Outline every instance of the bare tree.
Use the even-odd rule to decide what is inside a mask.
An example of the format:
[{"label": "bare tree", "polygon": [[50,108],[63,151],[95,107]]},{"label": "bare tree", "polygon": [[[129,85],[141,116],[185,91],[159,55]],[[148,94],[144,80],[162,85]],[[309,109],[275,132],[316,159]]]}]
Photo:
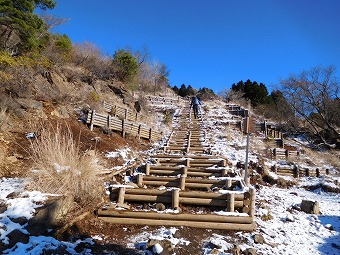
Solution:
[{"label": "bare tree", "polygon": [[331,143],[339,142],[340,137],[339,132],[340,105],[339,94],[340,85],[335,76],[335,69],[332,65],[326,68],[318,67],[313,68],[298,75],[292,75],[287,79],[281,81],[282,89],[283,93],[294,109],[296,116],[303,118],[311,132],[319,138],[323,144],[333,149],[336,145]]},{"label": "bare tree", "polygon": [[111,59],[107,56],[103,55],[101,51],[97,46],[90,42],[84,42],[80,44],[74,44],[73,49],[73,62],[77,65],[85,67],[95,75],[101,78],[109,78],[111,74],[111,63],[110,65]]}]

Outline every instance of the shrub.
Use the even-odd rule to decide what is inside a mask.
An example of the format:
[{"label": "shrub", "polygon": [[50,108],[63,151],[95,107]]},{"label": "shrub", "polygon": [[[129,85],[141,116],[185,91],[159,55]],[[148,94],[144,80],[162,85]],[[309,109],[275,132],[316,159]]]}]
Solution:
[{"label": "shrub", "polygon": [[34,162],[34,168],[28,176],[32,178],[31,187],[47,193],[53,193],[73,196],[76,202],[83,206],[89,204],[99,197],[100,193],[100,188],[96,176],[95,156],[88,153],[83,153],[80,149],[80,143],[74,139],[72,131],[68,126],[64,127],[57,123],[56,127],[52,127],[52,125],[48,125],[48,128],[42,128],[37,138],[31,144],[32,158]]}]

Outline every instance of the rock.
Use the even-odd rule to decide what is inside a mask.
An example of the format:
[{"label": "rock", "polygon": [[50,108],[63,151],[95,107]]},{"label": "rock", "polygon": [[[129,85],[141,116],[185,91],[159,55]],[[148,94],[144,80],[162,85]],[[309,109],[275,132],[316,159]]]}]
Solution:
[{"label": "rock", "polygon": [[19,49],[22,45],[22,41],[20,35],[21,34],[19,30],[15,29],[14,29],[10,26],[0,24],[0,35],[1,33],[0,40],[0,49],[8,52],[13,55],[17,54],[19,53]]},{"label": "rock", "polygon": [[37,209],[38,211],[36,215],[28,221],[27,229],[32,235],[36,235],[37,233],[41,232],[45,233],[47,228],[52,228],[61,224],[68,212],[72,209],[74,200],[73,196],[68,196],[64,197],[55,197],[51,198],[47,201],[43,207]]},{"label": "rock", "polygon": [[265,243],[264,237],[260,234],[255,234],[254,236],[254,240],[255,244],[261,244]]},{"label": "rock", "polygon": [[174,248],[172,244],[169,240],[166,239],[162,240],[149,239],[145,247],[146,247],[147,250],[151,251],[155,254],[164,255],[168,255],[172,254],[171,252],[173,249]]},{"label": "rock", "polygon": [[55,116],[59,118],[69,118],[70,116],[66,108],[67,107],[61,106],[57,108],[53,111],[51,113],[52,116]]},{"label": "rock", "polygon": [[157,203],[155,207],[157,211],[164,211],[166,208],[164,204],[162,203]]},{"label": "rock", "polygon": [[213,240],[212,240],[206,245],[212,249],[221,249],[222,248],[221,245],[220,245]]},{"label": "rock", "polygon": [[240,255],[241,254],[241,250],[239,246],[240,245],[234,244],[234,247],[230,250],[233,255]]},{"label": "rock", "polygon": [[19,217],[17,218],[10,218],[11,221],[15,223],[17,223],[21,225],[23,225],[27,223],[29,221],[25,218],[27,217]]},{"label": "rock", "polygon": [[5,205],[1,205],[0,203],[0,214],[4,213],[7,209],[7,206]]},{"label": "rock", "polygon": [[20,104],[21,108],[26,109],[34,109],[38,110],[39,109],[43,109],[43,103],[33,99],[19,98],[17,98],[16,101]]},{"label": "rock", "polygon": [[20,196],[20,192],[13,192],[9,194],[5,197],[8,199],[18,198]]},{"label": "rock", "polygon": [[301,211],[311,214],[320,214],[319,203],[317,201],[303,200],[302,199],[301,206]]},{"label": "rock", "polygon": [[209,254],[221,254],[221,251],[215,248],[214,249],[213,248]]},{"label": "rock", "polygon": [[8,247],[10,248],[17,244],[19,242],[25,244],[29,242],[29,235],[24,233],[17,229],[15,229],[6,236],[9,238],[9,242]]},{"label": "rock", "polygon": [[294,222],[295,220],[292,214],[287,214],[286,217],[286,221],[289,222]]},{"label": "rock", "polygon": [[158,243],[156,243],[153,247],[152,251],[156,254],[161,254],[163,251],[163,247]]},{"label": "rock", "polygon": [[243,250],[243,254],[246,255],[256,255],[257,254],[255,249],[253,248],[247,248],[244,252]]},{"label": "rock", "polygon": [[330,224],[326,224],[324,227],[329,230],[334,230],[334,227]]}]

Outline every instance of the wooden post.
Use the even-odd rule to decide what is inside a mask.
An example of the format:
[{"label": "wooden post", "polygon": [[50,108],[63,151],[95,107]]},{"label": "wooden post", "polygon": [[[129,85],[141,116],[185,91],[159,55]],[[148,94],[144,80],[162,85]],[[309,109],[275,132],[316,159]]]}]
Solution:
[{"label": "wooden post", "polygon": [[181,174],[179,186],[181,190],[185,190],[186,180],[186,176],[184,173],[182,176]]},{"label": "wooden post", "polygon": [[146,165],[146,172],[145,170],[146,175],[150,175],[150,165],[148,162]]},{"label": "wooden post", "polygon": [[189,131],[188,135],[188,139],[186,151],[188,153],[190,149],[191,137],[191,131]]},{"label": "wooden post", "polygon": [[140,186],[140,189],[143,185],[143,175],[142,174],[138,174],[137,177],[137,184],[139,188]]},{"label": "wooden post", "polygon": [[125,187],[120,187],[119,190],[117,204],[123,204],[124,202],[125,191]]},{"label": "wooden post", "polygon": [[93,131],[94,122],[93,124],[95,116],[95,111],[93,108],[91,115],[90,132],[91,131]]},{"label": "wooden post", "polygon": [[224,159],[220,161],[222,162],[220,163],[221,167],[226,167],[227,165],[226,160]]},{"label": "wooden post", "polygon": [[294,176],[295,178],[299,178],[299,169],[297,165],[294,165],[293,172],[294,172]]},{"label": "wooden post", "polygon": [[320,172],[319,168],[316,168],[316,177],[320,177]]},{"label": "wooden post", "polygon": [[125,112],[125,119],[128,119],[128,109],[126,107]]},{"label": "wooden post", "polygon": [[141,131],[141,123],[138,127],[138,139],[140,139]]},{"label": "wooden post", "polygon": [[182,174],[183,174],[187,175],[188,169],[187,167],[183,167],[182,170]]},{"label": "wooden post", "polygon": [[188,157],[185,161],[185,166],[190,167],[190,159]]},{"label": "wooden post", "polygon": [[245,168],[245,170],[244,181],[247,186],[249,186],[250,180],[249,181],[248,166],[248,162],[249,146],[249,133],[247,133],[247,137],[246,150]]},{"label": "wooden post", "polygon": [[227,180],[226,178],[226,184],[225,185],[226,189],[229,189],[232,185],[232,181],[229,177]]},{"label": "wooden post", "polygon": [[125,135],[125,119],[123,119],[122,122],[122,136],[124,139]]},{"label": "wooden post", "polygon": [[150,128],[149,131],[149,141],[153,140],[152,139],[152,128]]},{"label": "wooden post", "polygon": [[111,117],[108,113],[107,120],[107,127],[109,131],[110,129],[110,127]]},{"label": "wooden post", "polygon": [[227,211],[230,212],[234,212],[234,193],[228,193],[227,196]]},{"label": "wooden post", "polygon": [[113,111],[114,118],[115,116],[116,118],[117,112],[117,107],[116,104],[113,108],[112,112]]},{"label": "wooden post", "polygon": [[181,190],[177,189],[173,189],[172,192],[172,208],[175,209],[179,208],[179,191]]},{"label": "wooden post", "polygon": [[256,196],[256,192],[255,188],[251,186],[250,188],[249,186],[250,198],[250,211],[249,216],[253,218],[255,217],[255,204]]},{"label": "wooden post", "polygon": [[310,176],[310,172],[309,168],[306,168],[305,170],[305,174],[308,178]]},{"label": "wooden post", "polygon": [[268,122],[264,121],[264,132],[266,138],[268,136],[267,123]]}]

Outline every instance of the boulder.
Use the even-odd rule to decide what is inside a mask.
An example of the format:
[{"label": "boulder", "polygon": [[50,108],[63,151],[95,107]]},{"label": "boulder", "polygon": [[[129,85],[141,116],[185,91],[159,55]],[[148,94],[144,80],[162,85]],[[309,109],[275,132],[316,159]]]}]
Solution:
[{"label": "boulder", "polygon": [[0,24],[0,35],[1,33],[0,40],[0,49],[8,52],[13,55],[20,53],[18,51],[22,44],[22,42],[20,36],[20,32],[17,30],[10,27],[10,26]]},{"label": "boulder", "polygon": [[36,215],[28,221],[27,230],[33,235],[39,235],[46,234],[46,229],[55,227],[61,224],[68,212],[72,209],[74,200],[73,196],[67,196],[63,197],[50,198],[43,207],[37,209],[38,211]]},{"label": "boulder", "polygon": [[301,211],[311,214],[321,214],[319,206],[319,203],[317,201],[303,200],[302,199],[301,206]]},{"label": "boulder", "polygon": [[8,248],[11,248],[19,242],[25,244],[29,242],[29,235],[24,233],[17,229],[15,229],[6,236],[10,239],[9,240]]}]

